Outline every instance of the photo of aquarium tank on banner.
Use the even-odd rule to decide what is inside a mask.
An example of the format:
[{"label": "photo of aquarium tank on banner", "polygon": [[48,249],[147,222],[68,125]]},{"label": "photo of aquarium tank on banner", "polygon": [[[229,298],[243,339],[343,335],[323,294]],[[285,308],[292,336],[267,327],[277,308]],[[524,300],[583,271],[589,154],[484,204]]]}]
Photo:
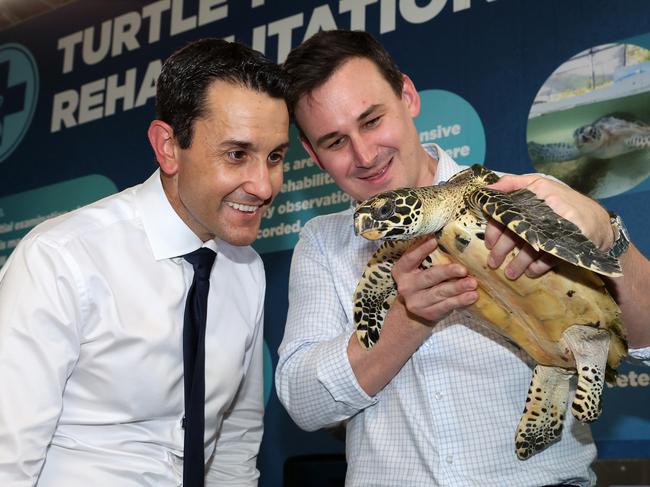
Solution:
[{"label": "photo of aquarium tank on banner", "polygon": [[527,134],[527,146],[532,163],[537,171],[555,176],[576,189],[595,198],[607,198],[630,191],[644,191],[650,189],[650,119],[647,108],[650,100],[650,36],[643,36],[630,41],[596,46],[576,54],[555,70],[540,89],[530,110]]}]

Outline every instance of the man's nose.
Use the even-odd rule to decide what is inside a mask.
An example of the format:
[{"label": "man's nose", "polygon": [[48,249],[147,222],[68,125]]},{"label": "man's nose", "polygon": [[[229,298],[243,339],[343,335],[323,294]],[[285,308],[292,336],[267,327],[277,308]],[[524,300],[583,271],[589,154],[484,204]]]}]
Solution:
[{"label": "man's nose", "polygon": [[373,145],[367,141],[362,137],[360,136],[353,139],[352,141],[355,163],[358,167],[372,167],[376,158],[376,154]]},{"label": "man's nose", "polygon": [[262,161],[261,163],[252,165],[248,175],[248,181],[244,188],[248,193],[258,198],[262,201],[265,201],[272,197],[273,193],[273,185],[271,179],[271,174],[268,165]]}]

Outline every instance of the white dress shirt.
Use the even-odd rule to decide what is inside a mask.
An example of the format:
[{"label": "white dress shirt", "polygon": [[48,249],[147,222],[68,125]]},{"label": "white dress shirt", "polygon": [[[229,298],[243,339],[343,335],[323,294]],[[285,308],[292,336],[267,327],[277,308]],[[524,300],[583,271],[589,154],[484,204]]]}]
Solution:
[{"label": "white dress shirt", "polygon": [[[534,365],[526,353],[478,320],[465,313],[455,312],[434,327],[431,335],[383,390],[374,397],[368,396],[359,385],[349,363],[347,352],[348,341],[353,331],[353,292],[367,262],[380,243],[354,236],[352,222],[353,209],[339,213],[314,218],[304,228],[294,252],[290,275],[288,317],[276,372],[276,388],[280,399],[296,423],[305,430],[314,430],[346,421],[347,486],[385,486],[532,487],[562,483],[587,486],[595,484],[595,477],[589,466],[596,456],[596,450],[588,427],[567,414],[561,440],[524,462],[515,455],[515,431],[522,413]],[[440,148],[435,184],[445,180],[462,169]]]},{"label": "white dress shirt", "polygon": [[218,252],[211,275],[205,347],[206,362],[205,453],[207,472],[206,486],[257,486],[256,458],[263,429],[262,329],[265,279],[261,258],[249,247],[236,247],[217,240],[202,243],[175,213],[165,196],[158,171],[144,183],[38,226],[23,239],[0,272],[0,486],[5,487],[107,487],[178,486],[182,484],[184,395],[182,338],[185,301],[193,276],[193,266],[180,257],[204,245]]}]

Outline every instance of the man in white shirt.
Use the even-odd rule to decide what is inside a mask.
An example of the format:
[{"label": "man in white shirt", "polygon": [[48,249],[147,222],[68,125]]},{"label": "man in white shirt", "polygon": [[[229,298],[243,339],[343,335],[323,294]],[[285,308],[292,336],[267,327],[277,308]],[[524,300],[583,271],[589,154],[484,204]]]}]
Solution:
[{"label": "man in white shirt", "polygon": [[[296,423],[306,431],[346,423],[347,486],[513,486],[572,485],[584,487],[595,484],[595,477],[589,466],[597,453],[588,427],[568,415],[560,441],[523,462],[515,456],[514,436],[531,376],[531,359],[516,346],[462,311],[477,299],[476,281],[462,265],[435,266],[423,271],[419,264],[437,245],[431,238],[408,250],[392,269],[399,293],[385,319],[380,340],[369,350],[362,349],[354,333],[352,301],[355,287],[368,260],[379,244],[354,236],[351,210],[312,219],[303,229],[293,256],[289,287],[289,311],[276,374],[278,396]],[[316,34],[290,53],[284,65],[291,79],[288,104],[309,155],[330,174],[338,186],[359,202],[379,192],[402,187],[426,186],[444,181],[462,169],[438,145],[421,146],[413,120],[419,113],[420,98],[410,78],[402,74],[382,46],[365,32],[329,31]],[[510,244],[508,235],[493,227],[492,244],[496,261]],[[524,251],[512,269],[519,272],[518,265],[538,271],[537,257]],[[605,250],[614,242],[608,219],[602,245]]]},{"label": "man in white shirt", "polygon": [[[284,98],[287,82],[277,66],[246,46],[215,39],[200,39],[177,51],[165,62],[157,85],[156,116],[147,133],[160,168],[144,183],[38,226],[23,239],[0,272],[0,484],[4,487],[102,487],[257,485],[256,459],[263,430],[263,312],[265,277],[261,259],[251,248],[265,210],[281,187],[284,157],[288,146],[288,114]],[[205,372],[194,376],[205,380],[199,456],[195,482],[184,481],[185,396],[184,386],[184,324],[188,291],[193,288],[194,266],[183,257],[196,251],[210,254],[215,264],[203,279],[209,282],[204,333]],[[195,351],[202,350],[201,337]]]}]

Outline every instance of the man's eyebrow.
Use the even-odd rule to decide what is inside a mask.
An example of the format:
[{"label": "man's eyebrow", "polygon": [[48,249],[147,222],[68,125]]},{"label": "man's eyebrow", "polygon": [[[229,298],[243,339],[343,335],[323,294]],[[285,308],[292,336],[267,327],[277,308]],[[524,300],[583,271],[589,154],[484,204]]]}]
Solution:
[{"label": "man's eyebrow", "polygon": [[373,104],[367,109],[363,112],[357,117],[357,121],[362,121],[375,111],[383,105],[380,104]]},{"label": "man's eyebrow", "polygon": [[244,150],[249,150],[253,148],[254,144],[249,141],[240,140],[236,139],[225,139],[218,145],[223,148],[228,148],[237,147]]},{"label": "man's eyebrow", "polygon": [[288,141],[287,141],[283,143],[274,148],[272,152],[275,151],[281,151],[286,149],[290,146],[290,142]]},{"label": "man's eyebrow", "polygon": [[[356,120],[359,122],[363,120],[383,105],[380,104],[374,104],[369,106],[366,110],[359,115]],[[317,146],[321,146],[325,142],[328,140],[339,136],[339,131],[334,131],[324,135],[317,139],[316,144]]]},{"label": "man's eyebrow", "polygon": [[[255,145],[253,142],[235,139],[229,139],[222,141],[219,145],[220,147],[226,149],[238,148],[242,150],[255,150]],[[290,146],[290,142],[287,140],[276,147],[271,151],[281,151],[286,149]]]},{"label": "man's eyebrow", "polygon": [[316,146],[322,146],[327,140],[332,139],[338,137],[339,133],[338,131],[334,131],[324,135],[317,139],[316,144]]}]

